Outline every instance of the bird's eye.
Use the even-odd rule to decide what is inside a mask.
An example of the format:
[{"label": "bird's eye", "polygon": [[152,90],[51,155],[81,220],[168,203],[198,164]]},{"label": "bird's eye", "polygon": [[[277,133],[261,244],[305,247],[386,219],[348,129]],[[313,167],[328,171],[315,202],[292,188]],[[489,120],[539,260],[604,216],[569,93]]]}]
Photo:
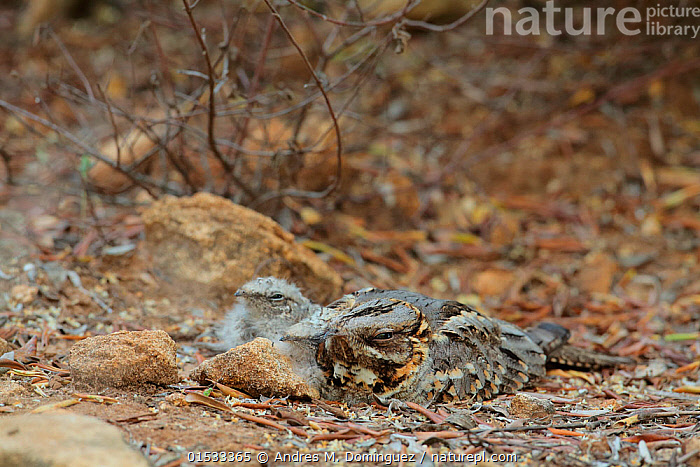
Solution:
[{"label": "bird's eye", "polygon": [[387,341],[393,338],[393,332],[389,331],[385,331],[377,334],[373,337],[374,342],[375,341]]},{"label": "bird's eye", "polygon": [[270,296],[271,301],[272,300],[275,301],[279,301],[284,299],[284,295],[280,293],[275,293]]}]

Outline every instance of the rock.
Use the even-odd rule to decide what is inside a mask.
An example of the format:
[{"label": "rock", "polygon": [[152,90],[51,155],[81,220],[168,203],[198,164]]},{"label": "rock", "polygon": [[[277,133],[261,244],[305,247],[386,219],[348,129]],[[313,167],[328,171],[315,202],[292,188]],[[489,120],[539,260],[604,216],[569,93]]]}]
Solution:
[{"label": "rock", "polygon": [[591,453],[597,458],[606,458],[611,452],[610,445],[608,442],[608,438],[606,435],[598,434],[584,437],[581,441],[580,445],[582,452]]},{"label": "rock", "polygon": [[11,406],[19,402],[24,398],[32,394],[31,389],[26,388],[21,384],[15,381],[10,380],[6,378],[2,378],[0,381],[0,405]]},{"label": "rock", "polygon": [[519,393],[514,396],[510,402],[510,408],[509,412],[511,416],[515,418],[528,419],[551,417],[555,411],[553,403],[548,400],[539,398],[531,395]]},{"label": "rock", "polygon": [[340,295],[342,281],[339,275],[307,248],[295,243],[294,236],[268,217],[218,196],[206,193],[199,193],[193,196],[180,198],[166,197],[156,202],[143,213],[148,248],[154,259],[156,267],[168,280],[180,286],[180,290],[216,294],[232,294],[244,283],[257,276],[274,276],[289,279],[303,289],[306,295],[317,302],[326,303]]},{"label": "rock", "polygon": [[170,404],[176,407],[183,407],[189,405],[189,402],[187,402],[185,394],[179,392],[175,392],[166,396],[165,399],[166,403]]},{"label": "rock", "polygon": [[696,453],[686,460],[689,467],[700,467],[700,438],[696,437],[692,437],[683,442],[682,449],[683,454],[686,456],[690,455],[692,453]]},{"label": "rock", "polygon": [[39,290],[37,286],[31,286],[24,284],[17,284],[12,288],[10,293],[12,300],[18,303],[25,305],[29,304],[37,298]]},{"label": "rock", "polygon": [[84,467],[101,466],[105,467],[116,466],[149,466],[147,460],[125,442],[119,429],[93,417],[64,413],[51,413],[49,414],[28,414],[3,417],[0,426],[0,466]]},{"label": "rock", "polygon": [[651,378],[655,378],[660,376],[666,372],[669,368],[669,363],[661,359],[656,359],[649,361],[644,364],[636,365],[634,371],[634,378],[638,379]]},{"label": "rock", "polygon": [[12,350],[12,348],[9,343],[2,338],[0,338],[0,356]]},{"label": "rock", "polygon": [[319,398],[318,391],[310,386],[298,375],[292,369],[291,360],[286,356],[279,353],[273,346],[270,340],[263,338],[257,338],[252,341],[236,347],[205,361],[191,373],[191,378],[203,384],[207,384],[211,380],[238,389],[254,397],[264,396],[271,397],[283,397],[290,396],[298,398]]},{"label": "rock", "polygon": [[146,384],[166,385],[178,383],[179,379],[176,364],[176,344],[165,331],[123,331],[104,336],[91,337],[75,343],[70,351],[70,368],[74,383],[79,386],[88,386],[95,389],[136,387]]},{"label": "rock", "polygon": [[[149,172],[153,162],[144,157],[157,144],[152,136],[154,131],[158,138],[165,136],[167,125],[157,125],[154,129],[150,129],[148,134],[138,128],[134,128],[124,137],[119,139],[118,145],[113,137],[108,139],[100,149],[100,153],[113,163],[119,160],[123,167],[140,160],[145,162],[138,165],[134,172],[140,174]],[[87,177],[91,183],[110,194],[116,194],[124,191],[133,185],[131,179],[121,172],[113,168],[112,164],[101,161],[97,161],[87,172]],[[155,112],[148,117],[159,119],[163,118],[162,112]]]}]

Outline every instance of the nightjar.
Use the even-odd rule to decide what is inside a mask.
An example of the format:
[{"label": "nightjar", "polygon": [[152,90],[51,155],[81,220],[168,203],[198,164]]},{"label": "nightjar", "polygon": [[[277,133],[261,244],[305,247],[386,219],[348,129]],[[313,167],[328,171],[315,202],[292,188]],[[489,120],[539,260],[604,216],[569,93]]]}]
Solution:
[{"label": "nightjar", "polygon": [[237,303],[232,307],[218,327],[216,334],[220,341],[215,347],[219,350],[227,350],[238,345],[251,341],[257,337],[264,337],[274,341],[279,340],[288,330],[291,326],[307,318],[313,314],[319,313],[321,309],[320,305],[315,304],[303,295],[297,286],[283,279],[272,277],[264,277],[254,279],[241,286],[235,294],[239,298]]},{"label": "nightjar", "polygon": [[322,396],[351,403],[369,402],[376,398],[383,400],[394,398],[425,404],[463,399],[487,399],[500,393],[512,393],[545,374],[545,365],[549,362],[584,367],[607,366],[630,362],[625,358],[606,356],[567,345],[569,333],[564,327],[545,322],[534,328],[524,330],[510,323],[483,315],[470,307],[455,301],[439,300],[409,291],[367,289],[341,298],[290,331],[282,340],[296,343],[314,351],[318,370],[315,378]]}]

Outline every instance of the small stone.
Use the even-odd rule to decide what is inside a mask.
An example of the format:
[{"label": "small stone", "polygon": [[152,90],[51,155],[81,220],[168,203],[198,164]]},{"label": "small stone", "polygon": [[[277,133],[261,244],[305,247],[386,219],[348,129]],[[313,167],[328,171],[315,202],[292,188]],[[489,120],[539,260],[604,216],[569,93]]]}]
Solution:
[{"label": "small stone", "polygon": [[263,338],[257,338],[251,342],[235,347],[204,362],[192,372],[191,378],[203,384],[208,384],[208,379],[240,390],[254,397],[264,396],[271,397],[283,397],[290,396],[298,398],[319,398],[318,391],[310,386],[298,375],[292,369],[291,360],[277,351],[270,340]]},{"label": "small stone", "polygon": [[594,455],[598,458],[605,457],[611,452],[607,437],[603,435],[591,435],[581,440],[580,446],[582,451],[590,453]]},{"label": "small stone", "polygon": [[0,405],[10,406],[21,401],[22,398],[26,397],[32,393],[31,389],[29,389],[17,382],[4,378],[0,380]]},{"label": "small stone", "polygon": [[59,412],[47,414],[28,414],[3,417],[0,426],[0,466],[90,467],[95,466],[113,467],[124,466],[145,467],[149,465],[146,459],[125,442],[118,428],[92,417]]},{"label": "small stone", "polygon": [[0,338],[0,356],[12,350],[12,348],[9,343],[2,338]]},{"label": "small stone", "polygon": [[641,222],[640,229],[642,235],[651,237],[661,235],[663,228],[659,219],[658,215],[654,214],[650,214]]},{"label": "small stone", "polygon": [[70,368],[74,383],[79,386],[86,386],[98,389],[110,387],[115,388],[137,387],[146,384],[166,385],[178,383],[179,379],[176,364],[176,345],[167,333],[161,330],[148,330],[144,331],[123,331],[103,336],[90,337],[74,344],[70,352]]},{"label": "small stone", "polygon": [[684,442],[682,446],[682,451],[685,456],[688,456],[692,453],[696,453],[686,460],[688,467],[700,467],[700,438],[696,437],[691,437]]},{"label": "small stone", "polygon": [[176,392],[170,394],[165,397],[166,402],[176,407],[183,407],[191,404],[186,400],[186,395],[180,392]]},{"label": "small stone", "polygon": [[655,359],[650,361],[645,364],[636,366],[635,369],[635,378],[641,379],[646,378],[652,378],[659,377],[669,369],[668,363],[663,360],[659,359]]},{"label": "small stone", "polygon": [[15,302],[20,303],[26,305],[30,303],[35,300],[39,292],[39,288],[35,286],[31,286],[24,284],[19,284],[14,286],[11,290],[10,294],[12,298]]},{"label": "small stone", "polygon": [[512,417],[524,419],[532,419],[550,417],[554,414],[555,410],[553,403],[549,400],[543,399],[527,394],[519,393],[511,399],[509,412]]}]

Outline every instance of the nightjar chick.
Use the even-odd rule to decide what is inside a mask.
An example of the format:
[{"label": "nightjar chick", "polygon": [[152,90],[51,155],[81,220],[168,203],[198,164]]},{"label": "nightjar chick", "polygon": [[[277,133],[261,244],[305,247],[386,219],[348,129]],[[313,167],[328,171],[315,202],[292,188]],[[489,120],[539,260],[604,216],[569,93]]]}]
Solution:
[{"label": "nightjar chick", "polygon": [[323,309],[322,331],[310,336],[313,326],[296,326],[282,339],[314,351],[318,368],[312,375],[323,397],[355,403],[394,398],[423,404],[463,399],[487,399],[500,393],[513,393],[545,374],[545,366],[548,362],[588,367],[603,366],[627,363],[627,359],[602,355],[567,345],[569,334],[565,328],[548,322],[526,331],[505,321],[487,317],[459,302],[439,300],[408,291],[367,289],[344,297]]},{"label": "nightjar chick", "polygon": [[305,297],[296,285],[276,277],[264,277],[252,280],[242,286],[235,294],[238,298],[238,302],[232,307],[218,327],[216,334],[220,341],[216,346],[216,350],[225,350],[253,340],[257,337],[264,337],[277,342],[288,330],[291,326],[308,317],[320,311],[321,307]]}]

